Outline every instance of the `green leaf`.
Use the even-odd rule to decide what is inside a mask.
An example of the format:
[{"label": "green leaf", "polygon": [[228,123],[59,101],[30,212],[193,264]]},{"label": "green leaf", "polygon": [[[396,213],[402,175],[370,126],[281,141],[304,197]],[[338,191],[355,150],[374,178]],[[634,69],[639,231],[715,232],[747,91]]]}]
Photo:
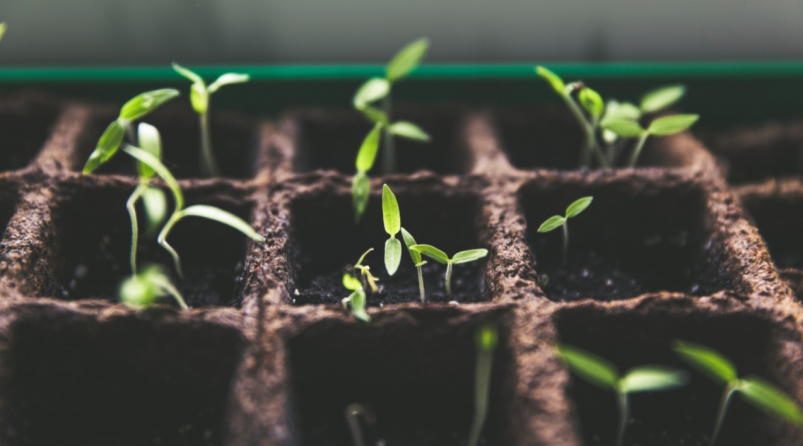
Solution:
[{"label": "green leaf", "polygon": [[616,390],[618,383],[618,370],[609,362],[595,355],[575,347],[564,344],[558,345],[558,353],[566,365],[579,376],[597,386],[608,389]]},{"label": "green leaf", "polygon": [[410,43],[398,52],[388,64],[386,68],[386,76],[389,81],[393,82],[407,76],[420,62],[427,52],[429,45],[429,40],[426,38],[420,38]]},{"label": "green leaf", "polygon": [[566,86],[564,82],[560,77],[550,70],[542,66],[537,66],[535,70],[538,75],[547,80],[555,91],[559,94],[564,96]]},{"label": "green leaf", "polygon": [[358,172],[367,172],[371,170],[375,161],[378,149],[382,129],[382,125],[375,125],[373,129],[368,134],[364,140],[359,150],[356,161],[356,168]]},{"label": "green leaf", "polygon": [[361,110],[367,105],[384,98],[390,93],[390,83],[387,79],[379,78],[372,78],[365,82],[357,91],[353,99],[353,104],[356,109]]},{"label": "green leaf", "polygon": [[601,127],[606,130],[609,130],[620,136],[630,138],[642,136],[641,135],[644,129],[635,121],[620,119],[615,119],[607,120],[608,119],[601,121]]},{"label": "green leaf", "polygon": [[193,108],[196,113],[201,114],[207,112],[209,104],[209,92],[204,84],[195,83],[191,85],[190,94],[191,103]]},{"label": "green leaf", "polygon": [[590,115],[594,117],[600,117],[604,110],[604,102],[601,96],[597,92],[590,88],[587,87],[582,89],[578,95],[578,98],[581,104]]},{"label": "green leaf", "polygon": [[152,112],[166,102],[176,97],[181,93],[174,89],[160,89],[143,93],[129,100],[121,109],[119,117],[127,121],[133,121],[142,117]]},{"label": "green leaf", "polygon": [[389,126],[388,130],[391,134],[408,139],[425,142],[429,142],[431,139],[430,135],[426,133],[423,129],[412,123],[404,121],[397,121]]},{"label": "green leaf", "polygon": [[452,258],[452,264],[459,264],[471,262],[478,260],[487,256],[489,250],[485,249],[473,249],[459,252],[455,254]]},{"label": "green leaf", "polygon": [[207,90],[210,94],[214,93],[222,87],[228,85],[239,84],[248,82],[250,79],[250,75],[246,74],[234,73],[227,73],[222,75],[211,84],[209,86]]},{"label": "green leaf", "polygon": [[348,273],[347,273],[343,275],[342,283],[344,287],[350,291],[354,291],[362,289],[362,285],[361,281]]},{"label": "green leaf", "polygon": [[382,201],[383,219],[385,231],[390,235],[393,236],[398,233],[401,227],[400,220],[400,212],[397,200],[394,194],[386,183],[383,186]]},{"label": "green leaf", "polygon": [[119,120],[115,120],[109,125],[101,136],[94,150],[87,161],[83,169],[83,174],[88,174],[94,171],[101,165],[110,159],[117,151],[125,135],[125,127]]},{"label": "green leaf", "polygon": [[262,242],[266,239],[261,236],[245,221],[239,217],[231,213],[215,207],[206,205],[196,205],[185,208],[181,211],[184,216],[190,216],[204,218],[218,222],[228,226],[241,232],[248,237],[255,241]]},{"label": "green leaf", "polygon": [[410,247],[413,250],[419,252],[424,255],[440,263],[444,264],[448,264],[450,260],[447,254],[431,245],[425,244],[417,244]]},{"label": "green leaf", "polygon": [[541,233],[549,232],[561,226],[565,223],[566,219],[565,217],[559,215],[555,215],[544,221],[538,229],[538,232]]},{"label": "green leaf", "polygon": [[589,196],[578,199],[574,202],[567,208],[565,217],[566,219],[574,217],[583,212],[593,201],[593,197]]},{"label": "green leaf", "polygon": [[657,366],[645,366],[630,370],[622,379],[620,383],[620,387],[621,391],[626,393],[667,390],[685,385],[688,380],[688,375],[683,371],[665,367]]},{"label": "green leaf", "polygon": [[683,360],[691,365],[714,380],[722,384],[727,384],[736,381],[738,378],[737,370],[730,360],[717,351],[707,347],[689,342],[675,341],[672,347]]},{"label": "green leaf", "polygon": [[494,324],[490,323],[487,323],[479,327],[476,333],[476,343],[479,350],[487,352],[492,352],[495,350],[498,343],[498,333]]},{"label": "green leaf", "polygon": [[159,225],[164,222],[167,216],[167,212],[168,208],[166,195],[163,190],[155,187],[148,187],[143,192],[141,197],[148,224],[148,232],[153,233],[157,230]]},{"label": "green leaf", "polygon": [[385,242],[385,255],[384,257],[386,270],[390,276],[394,275],[400,265],[402,253],[402,246],[400,240],[392,237]]},{"label": "green leaf", "polygon": [[182,66],[177,63],[173,62],[172,65],[173,69],[181,75],[189,80],[193,83],[202,84],[200,85],[205,85],[204,80],[197,74],[189,69]]},{"label": "green leaf", "polygon": [[154,170],[165,182],[171,190],[174,196],[175,204],[176,209],[182,209],[184,204],[183,194],[177,182],[171,172],[164,166],[160,160],[149,153],[137,147],[126,145],[122,150],[137,160],[146,164]]},{"label": "green leaf", "polygon": [[370,190],[370,180],[363,172],[359,172],[353,177],[352,184],[352,202],[355,213],[355,220],[359,221],[364,213],[369,200]]},{"label": "green leaf", "polygon": [[420,264],[422,261],[421,253],[417,251],[410,249],[413,246],[417,244],[415,240],[411,234],[402,227],[401,229],[402,237],[410,255],[413,262],[416,265]]},{"label": "green leaf", "polygon": [[640,109],[631,103],[627,102],[619,102],[614,100],[610,100],[605,108],[604,120],[625,120],[636,121],[641,118],[642,113]]},{"label": "green leaf", "polygon": [[652,121],[648,129],[651,135],[664,136],[675,134],[683,131],[687,129],[699,119],[699,115],[687,114],[685,115],[675,115],[662,117]]},{"label": "green leaf", "polygon": [[355,267],[359,266],[363,266],[363,262],[365,258],[368,254],[374,250],[373,248],[369,248],[368,250],[363,253],[355,265]]},{"label": "green leaf", "polygon": [[383,127],[388,125],[388,118],[386,113],[381,110],[366,104],[363,108],[359,109],[367,119],[371,122],[375,124]]},{"label": "green leaf", "polygon": [[[138,125],[138,141],[141,149],[151,154],[158,159],[161,159],[162,155],[162,147],[160,134],[154,126],[143,122]],[[140,178],[149,179],[155,175],[155,171],[146,164],[139,162],[137,164]]]},{"label": "green leaf", "polygon": [[354,317],[365,322],[370,322],[371,318],[366,311],[366,295],[364,290],[361,288],[352,293],[350,297],[350,303],[352,310]]},{"label": "green leaf", "polygon": [[5,22],[1,22],[3,23],[0,23],[0,39],[1,41],[7,29],[6,23]]},{"label": "green leaf", "polygon": [[738,388],[747,401],[767,413],[781,418],[798,425],[803,425],[803,414],[797,403],[777,388],[765,381],[757,377],[747,377],[742,380],[743,385]]},{"label": "green leaf", "polygon": [[666,108],[672,105],[682,98],[685,94],[685,86],[681,85],[672,85],[659,88],[649,92],[642,97],[641,104],[641,110],[645,113],[653,113]]}]

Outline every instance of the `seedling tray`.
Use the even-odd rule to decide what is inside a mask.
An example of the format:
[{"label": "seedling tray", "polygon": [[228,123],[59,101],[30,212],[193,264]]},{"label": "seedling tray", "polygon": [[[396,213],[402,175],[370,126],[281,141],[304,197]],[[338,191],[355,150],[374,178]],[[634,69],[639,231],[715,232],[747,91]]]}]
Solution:
[{"label": "seedling tray", "polygon": [[[773,169],[755,175],[750,163],[734,178],[728,130],[702,129],[711,150],[691,133],[651,140],[637,169],[572,171],[578,141],[571,117],[546,101],[532,105],[501,100],[479,104],[469,91],[425,105],[413,87],[399,113],[433,132],[435,142],[427,148],[400,147],[400,174],[373,175],[371,200],[363,222],[355,224],[350,202],[353,155],[369,125],[350,110],[319,107],[303,99],[270,118],[252,113],[253,99],[212,115],[214,145],[228,148],[222,178],[200,180],[193,168],[198,143],[194,118],[188,104],[175,100],[146,119],[164,134],[166,164],[174,168],[190,203],[212,204],[242,216],[267,238],[265,243],[248,242],[230,228],[188,220],[172,240],[185,261],[187,279],[178,284],[193,309],[185,312],[165,305],[138,312],[115,302],[116,285],[128,272],[129,227],[124,202],[138,181],[123,157],[88,176],[79,173],[104,126],[114,117],[116,93],[87,99],[88,76],[73,79],[40,79],[37,86],[51,93],[12,92],[0,99],[0,215],[5,228],[0,245],[0,443],[12,445],[280,445],[331,446],[352,444],[343,413],[349,403],[369,404],[379,421],[364,432],[372,444],[383,438],[388,446],[464,445],[472,417],[475,328],[490,320],[500,328],[500,345],[494,357],[489,418],[483,434],[483,445],[607,445],[613,442],[617,422],[613,397],[572,378],[555,354],[554,343],[567,342],[610,359],[622,369],[650,362],[683,367],[668,346],[674,338],[709,345],[731,358],[742,373],[766,377],[798,401],[803,400],[803,315],[792,276],[803,276],[797,232],[788,215],[800,216],[803,185]],[[384,242],[379,203],[383,183],[394,189],[405,225],[420,241],[431,240],[448,252],[482,246],[491,252],[481,263],[455,266],[453,297],[443,294],[442,270],[433,265],[424,272],[430,303],[419,303],[413,269],[406,265],[367,301],[372,323],[358,321],[338,303],[347,293],[337,281],[343,267],[373,245],[378,251]],[[633,417],[625,444],[703,445],[715,418],[719,389],[694,372],[691,385],[677,392],[633,395]],[[799,444],[802,433],[735,399],[719,440],[723,444]],[[593,194],[595,204],[573,222],[569,266],[558,265],[559,234],[536,234],[538,225],[573,199]],[[363,70],[315,88],[347,98]],[[643,74],[613,71],[608,85],[625,85],[629,76],[647,85],[661,82]],[[141,259],[169,263],[168,257],[144,240]],[[494,75],[465,81],[511,87],[499,70]],[[106,77],[98,88],[109,92],[126,78]],[[367,257],[373,271],[382,271],[380,252]],[[537,88],[514,75],[510,83]],[[275,79],[256,88],[278,88]],[[131,92],[150,83],[139,78]]]}]

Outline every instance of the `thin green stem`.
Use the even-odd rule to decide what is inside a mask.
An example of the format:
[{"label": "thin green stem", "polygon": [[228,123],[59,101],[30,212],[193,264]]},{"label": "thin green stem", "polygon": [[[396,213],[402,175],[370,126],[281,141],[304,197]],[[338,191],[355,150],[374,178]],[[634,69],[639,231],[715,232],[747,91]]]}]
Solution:
[{"label": "thin green stem", "polygon": [[160,280],[158,283],[163,289],[173,296],[177,303],[181,309],[185,310],[189,309],[189,308],[179,291],[167,280]]},{"label": "thin green stem", "polygon": [[477,353],[477,357],[475,377],[475,411],[469,438],[468,446],[477,446],[479,442],[481,433],[487,416],[488,405],[490,389],[490,381],[492,368],[493,350],[479,349]]},{"label": "thin green stem", "polygon": [[621,446],[623,442],[626,428],[629,417],[629,402],[627,393],[621,391],[617,391],[617,400],[619,408],[620,414],[619,426],[618,429],[616,445]]},{"label": "thin green stem", "polygon": [[208,112],[199,114],[201,138],[201,170],[202,174],[212,177],[216,177],[219,176],[219,170],[212,148],[211,137],[208,116]]},{"label": "thin green stem", "polygon": [[737,389],[736,385],[728,384],[723,393],[723,396],[721,400],[716,421],[712,435],[709,445],[713,446],[718,436],[726,414],[730,399]]},{"label": "thin green stem", "polygon": [[636,163],[646,141],[649,136],[649,131],[643,131],[633,152],[630,159],[628,167],[632,168],[635,167]]},{"label": "thin green stem", "polygon": [[423,277],[422,267],[417,267],[418,272],[418,276],[420,295],[421,302],[424,303],[426,302],[425,293],[425,289]]},{"label": "thin green stem", "polygon": [[[388,131],[388,127],[386,125],[383,131],[384,144],[383,155],[383,174],[392,174],[395,170],[396,157],[395,142],[392,134]],[[389,124],[392,120],[391,115],[391,93],[389,92],[382,102],[383,109],[386,115]]]},{"label": "thin green stem", "polygon": [[582,128],[585,134],[585,145],[581,153],[580,164],[584,167],[591,167],[591,153],[595,155],[601,167],[605,168],[609,167],[604,155],[598,145],[593,124],[589,123],[579,106],[569,94],[564,94],[562,97]]},{"label": "thin green stem", "polygon": [[132,233],[130,259],[131,270],[133,275],[137,275],[137,264],[136,260],[138,241],[138,224],[136,210],[136,203],[147,188],[147,183],[141,182],[134,191],[127,201],[126,205],[129,215],[131,223]]},{"label": "thin green stem", "polygon": [[563,236],[563,266],[567,265],[568,261],[568,250],[569,236],[567,224],[567,220],[565,220],[562,226]]},{"label": "thin green stem", "polygon": [[180,211],[175,211],[163,228],[157,238],[157,243],[170,253],[173,259],[175,268],[180,279],[184,277],[182,272],[180,259],[178,254],[170,244],[166,240],[173,226],[183,217],[183,213]]},{"label": "thin green stem", "polygon": [[451,286],[450,284],[452,272],[452,263],[450,260],[447,264],[446,276],[446,283],[445,283],[448,297],[449,296],[451,296]]}]

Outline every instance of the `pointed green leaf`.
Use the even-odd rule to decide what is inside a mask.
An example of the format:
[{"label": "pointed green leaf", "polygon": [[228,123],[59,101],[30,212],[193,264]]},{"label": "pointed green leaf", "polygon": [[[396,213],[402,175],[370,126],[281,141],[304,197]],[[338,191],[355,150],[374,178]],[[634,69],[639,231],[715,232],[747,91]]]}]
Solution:
[{"label": "pointed green leaf", "polygon": [[406,76],[418,65],[425,55],[429,46],[429,40],[426,38],[420,38],[410,43],[398,52],[388,64],[386,68],[386,76],[389,81],[393,82]]},{"label": "pointed green leaf", "polygon": [[584,211],[593,201],[593,197],[589,196],[578,199],[574,202],[567,208],[565,217],[568,219],[576,216]]},{"label": "pointed green leaf", "polygon": [[133,121],[142,117],[152,112],[166,102],[180,95],[180,92],[174,89],[160,89],[143,93],[133,98],[123,105],[120,112],[120,118],[129,121]]},{"label": "pointed green leaf", "polygon": [[[141,149],[151,154],[158,159],[161,159],[162,155],[162,147],[160,135],[157,129],[153,126],[143,122],[138,125],[138,142]],[[139,162],[137,164],[140,178],[149,179],[155,175],[155,171],[146,164]]]},{"label": "pointed green leaf", "polygon": [[667,390],[685,385],[688,380],[688,376],[686,372],[680,370],[659,366],[643,366],[629,371],[622,379],[620,383],[621,391],[626,393]]},{"label": "pointed green leaf", "polygon": [[607,120],[608,119],[602,121],[600,125],[603,129],[611,131],[622,137],[632,138],[641,136],[644,129],[635,121],[620,119],[615,119]]},{"label": "pointed green leaf", "polygon": [[737,370],[730,360],[717,351],[707,347],[689,342],[675,341],[673,348],[683,360],[711,378],[721,384],[727,384],[736,381],[738,378]]},{"label": "pointed green leaf", "polygon": [[378,149],[382,129],[382,125],[375,125],[373,129],[368,133],[361,146],[356,159],[356,168],[358,172],[367,172],[371,170],[375,161]]},{"label": "pointed green leaf", "polygon": [[602,115],[604,108],[604,102],[601,96],[597,92],[590,88],[587,87],[582,89],[578,95],[578,98],[581,104],[590,115],[594,117],[599,117]]},{"label": "pointed green leaf", "polygon": [[384,256],[386,270],[390,276],[394,275],[400,265],[402,253],[402,246],[400,240],[393,238],[389,238],[385,244],[385,258]]},{"label": "pointed green leaf", "polygon": [[204,218],[218,222],[228,226],[241,232],[248,237],[255,241],[261,242],[265,240],[264,237],[260,236],[248,223],[239,217],[231,213],[215,207],[206,205],[195,205],[186,208],[181,211],[184,216],[190,216]]},{"label": "pointed green leaf", "polygon": [[652,121],[648,129],[651,135],[664,136],[675,134],[684,131],[690,127],[699,119],[699,115],[693,115],[688,114],[684,115],[675,115],[662,117]]},{"label": "pointed green leaf", "polygon": [[681,85],[671,85],[656,89],[644,95],[641,101],[641,110],[645,113],[653,113],[669,107],[681,99],[685,94],[685,86]]},{"label": "pointed green leaf", "polygon": [[364,290],[361,288],[352,293],[350,303],[352,310],[354,317],[365,322],[370,322],[371,319],[366,310],[366,295]]},{"label": "pointed green leaf", "polygon": [[101,136],[94,150],[87,161],[83,169],[83,174],[88,174],[94,171],[101,165],[110,159],[117,151],[125,135],[125,128],[119,120],[115,120],[109,125]]},{"label": "pointed green leaf", "polygon": [[538,232],[541,233],[549,232],[561,226],[565,223],[566,219],[565,217],[559,215],[555,215],[544,221],[538,229]]},{"label": "pointed green leaf", "polygon": [[248,82],[250,79],[250,75],[246,74],[234,73],[227,73],[222,75],[211,84],[209,86],[207,90],[210,94],[214,93],[222,87],[228,85],[239,84]]},{"label": "pointed green leaf", "polygon": [[205,85],[204,80],[196,73],[187,68],[184,67],[173,61],[172,66],[174,70],[187,79],[194,83]]},{"label": "pointed green leaf", "polygon": [[440,263],[445,264],[449,263],[450,260],[447,254],[431,245],[425,244],[418,244],[410,247],[410,249],[414,250]]},{"label": "pointed green leaf", "polygon": [[619,102],[611,99],[606,106],[604,117],[603,119],[607,121],[614,120],[623,120],[636,121],[641,118],[642,113],[640,109],[631,103],[627,102]]},{"label": "pointed green leaf", "polygon": [[485,249],[473,249],[459,252],[455,254],[452,258],[452,264],[459,264],[471,262],[478,260],[487,256],[489,250]]},{"label": "pointed green leaf", "polygon": [[604,359],[578,348],[561,343],[558,347],[558,352],[561,358],[567,366],[579,376],[597,386],[616,391],[618,383],[618,370],[610,363]]},{"label": "pointed green leaf", "polygon": [[416,266],[422,262],[421,253],[417,251],[410,249],[412,246],[416,245],[416,242],[412,235],[402,227],[401,230],[403,240],[407,248],[413,262]]},{"label": "pointed green leaf", "polygon": [[765,381],[756,377],[747,377],[742,380],[743,384],[739,389],[746,400],[755,406],[769,414],[779,417],[797,425],[803,425],[803,414],[800,408],[796,402],[777,388]]},{"label": "pointed green leaf", "polygon": [[366,209],[369,200],[370,190],[370,180],[364,173],[359,172],[352,178],[352,202],[355,215],[355,221],[359,222]]},{"label": "pointed green leaf", "polygon": [[564,82],[560,77],[550,70],[542,66],[536,66],[536,73],[543,78],[547,80],[555,91],[560,95],[564,95],[565,90],[566,86]]},{"label": "pointed green leaf", "polygon": [[385,231],[390,235],[393,236],[398,233],[401,227],[400,218],[400,212],[397,200],[394,194],[386,183],[383,187],[382,200],[383,219]]},{"label": "pointed green leaf", "polygon": [[379,78],[372,78],[365,82],[357,91],[353,99],[353,104],[356,109],[361,110],[367,105],[384,98],[390,93],[390,83],[387,79]]},{"label": "pointed green leaf", "polygon": [[176,209],[182,209],[184,204],[183,194],[177,182],[171,172],[164,166],[160,160],[149,153],[137,147],[126,145],[122,150],[139,161],[143,162],[153,169],[165,182],[171,190],[174,196]]},{"label": "pointed green leaf", "polygon": [[425,142],[429,142],[431,139],[429,134],[416,125],[412,123],[404,121],[397,121],[389,126],[388,130],[391,134],[408,139]]},{"label": "pointed green leaf", "polygon": [[155,187],[149,187],[144,190],[141,197],[148,225],[148,233],[154,233],[165,220],[167,216],[167,212],[168,208],[166,195],[163,190]]},{"label": "pointed green leaf", "polygon": [[343,275],[342,283],[344,287],[350,291],[354,291],[362,289],[362,285],[361,281],[348,273],[347,273]]}]

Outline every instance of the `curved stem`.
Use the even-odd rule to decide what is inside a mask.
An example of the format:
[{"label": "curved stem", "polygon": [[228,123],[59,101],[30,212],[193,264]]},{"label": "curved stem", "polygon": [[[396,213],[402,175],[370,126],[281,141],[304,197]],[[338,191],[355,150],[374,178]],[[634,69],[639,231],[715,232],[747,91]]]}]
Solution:
[{"label": "curved stem", "polygon": [[183,278],[183,273],[181,267],[180,259],[178,254],[170,244],[166,240],[172,227],[183,217],[183,213],[177,210],[171,217],[165,225],[157,238],[157,243],[170,253],[173,259],[175,268],[180,279]]},{"label": "curved stem", "polygon": [[451,286],[450,284],[452,272],[452,263],[450,260],[447,264],[446,277],[446,283],[445,283],[448,297],[449,296],[451,296]]},{"label": "curved stem", "polygon": [[716,421],[712,435],[709,445],[712,446],[715,442],[720,432],[729,403],[730,399],[737,389],[736,387],[731,384],[729,384],[726,388],[723,394],[720,404]]},{"label": "curved stem", "polygon": [[567,224],[567,220],[565,220],[562,226],[563,234],[563,265],[565,266],[568,261],[568,249],[569,237]]},{"label": "curved stem", "polygon": [[157,284],[160,286],[174,298],[181,309],[185,310],[189,309],[189,308],[179,291],[169,281],[165,280],[164,281],[160,280]]},{"label": "curved stem", "polygon": [[628,167],[632,168],[635,167],[636,163],[646,141],[650,134],[645,130],[641,135],[635,148],[632,154],[629,162]]},{"label": "curved stem", "polygon": [[629,405],[628,396],[625,392],[617,391],[617,398],[620,414],[620,419],[618,431],[617,436],[617,440],[616,445],[621,446],[623,442],[625,431],[629,417]]},{"label": "curved stem", "polygon": [[419,288],[420,294],[420,298],[422,303],[426,303],[425,293],[425,289],[423,277],[422,267],[417,267],[418,273]]},{"label": "curved stem", "polygon": [[570,94],[564,94],[562,97],[581,126],[586,136],[585,147],[581,153],[580,164],[584,167],[591,167],[591,162],[590,158],[592,153],[595,155],[601,167],[605,168],[609,167],[604,155],[597,143],[594,126],[588,121],[580,108]]},{"label": "curved stem", "polygon": [[132,231],[130,261],[131,270],[133,275],[137,275],[137,264],[136,260],[138,241],[138,224],[136,210],[136,203],[147,188],[147,184],[142,181],[137,187],[127,201],[126,205],[130,218]]},{"label": "curved stem", "polygon": [[219,170],[212,148],[211,139],[208,116],[208,112],[205,112],[199,115],[200,122],[201,142],[201,172],[206,175],[211,177],[215,177],[219,176]]},{"label": "curved stem", "polygon": [[[386,125],[383,131],[384,144],[383,153],[383,173],[387,175],[393,173],[395,170],[396,155],[395,146],[395,142],[392,134],[388,131],[388,127]],[[391,121],[391,93],[389,92],[382,101],[383,109],[388,120],[388,125]]]}]

